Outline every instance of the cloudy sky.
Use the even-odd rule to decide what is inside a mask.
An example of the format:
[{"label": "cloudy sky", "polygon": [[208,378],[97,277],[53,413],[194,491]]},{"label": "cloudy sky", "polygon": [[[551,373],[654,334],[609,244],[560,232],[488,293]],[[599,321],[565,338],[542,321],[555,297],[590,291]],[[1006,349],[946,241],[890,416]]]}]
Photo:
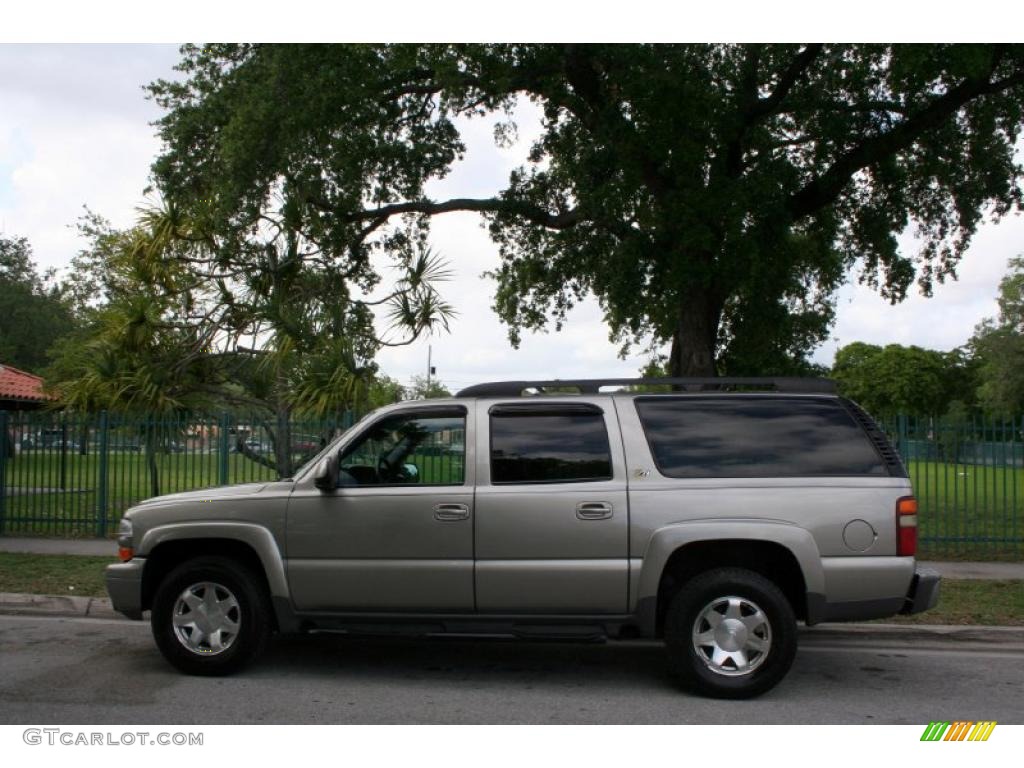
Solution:
[{"label": "cloudy sky", "polygon": [[[81,245],[73,226],[85,205],[123,227],[132,223],[159,143],[150,124],[160,114],[158,107],[145,99],[141,86],[159,77],[170,77],[178,55],[175,45],[111,45],[55,46],[0,45],[0,234],[29,238],[40,266],[63,268]],[[480,275],[497,264],[496,249],[472,214],[449,214],[434,220],[434,245],[453,265],[457,276],[444,290],[460,314],[449,333],[400,350],[386,350],[379,359],[385,372],[403,381],[425,370],[429,342],[440,379],[454,389],[474,382],[499,378],[634,375],[643,359],[619,360],[593,301],[576,308],[563,332],[524,336],[520,350],[512,350],[490,307],[494,286]],[[842,291],[833,339],[816,353],[817,361],[830,364],[836,346],[858,340],[881,344],[895,342],[946,350],[964,343],[981,318],[994,314],[996,288],[1010,257],[1024,251],[1024,219],[1018,217],[981,228],[959,271],[959,280],[936,288],[931,300],[915,294],[894,308],[867,289],[852,284]],[[480,119],[464,125],[469,152],[450,177],[430,188],[431,197],[487,195],[500,188],[523,156],[536,127],[527,109],[522,116],[519,145],[504,151],[493,147],[490,124]],[[915,247],[908,236],[903,247]]]}]

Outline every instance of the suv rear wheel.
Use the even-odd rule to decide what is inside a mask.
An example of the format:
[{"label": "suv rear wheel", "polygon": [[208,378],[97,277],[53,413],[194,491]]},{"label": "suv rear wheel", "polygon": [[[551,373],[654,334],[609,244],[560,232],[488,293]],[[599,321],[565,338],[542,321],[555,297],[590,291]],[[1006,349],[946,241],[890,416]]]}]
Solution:
[{"label": "suv rear wheel", "polygon": [[722,568],[701,573],[682,585],[670,604],[665,623],[665,639],[671,662],[685,684],[701,694],[721,698],[739,699],[760,695],[778,683],[790,668],[795,656],[797,644],[796,620],[788,600],[774,583],[757,573],[740,568]]},{"label": "suv rear wheel", "polygon": [[222,675],[234,673],[253,660],[264,650],[272,631],[269,599],[259,577],[237,561],[219,557],[203,557],[187,561],[174,569],[161,581],[153,600],[151,622],[153,634],[160,651],[169,662],[182,672],[195,675]]}]

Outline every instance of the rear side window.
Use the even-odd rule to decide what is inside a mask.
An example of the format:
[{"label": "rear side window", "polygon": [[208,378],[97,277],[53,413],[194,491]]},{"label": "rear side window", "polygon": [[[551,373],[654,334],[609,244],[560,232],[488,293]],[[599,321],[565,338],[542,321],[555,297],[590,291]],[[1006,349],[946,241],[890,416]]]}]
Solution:
[{"label": "rear side window", "polygon": [[549,405],[523,406],[510,405],[493,407],[490,412],[491,458],[491,478],[493,484],[579,482],[609,480],[613,477],[608,436],[602,411],[595,406],[580,404],[573,406],[553,406]]},{"label": "rear side window", "polygon": [[637,398],[636,406],[657,466],[663,475],[676,478],[851,476],[884,476],[888,473],[882,460],[861,429],[838,401],[832,399],[733,397],[683,397],[679,398]]}]

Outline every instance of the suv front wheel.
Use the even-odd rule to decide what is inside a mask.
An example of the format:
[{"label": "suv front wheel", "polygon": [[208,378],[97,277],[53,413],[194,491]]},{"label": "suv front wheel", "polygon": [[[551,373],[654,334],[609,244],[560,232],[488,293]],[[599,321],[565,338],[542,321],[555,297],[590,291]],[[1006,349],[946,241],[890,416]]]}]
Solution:
[{"label": "suv front wheel", "polygon": [[793,662],[797,646],[797,628],[793,611],[786,597],[774,583],[755,572],[738,568],[722,568],[701,573],[683,584],[670,603],[665,621],[665,639],[671,662],[679,676],[688,687],[702,694],[719,698],[739,699],[760,695],[776,685],[784,676]]},{"label": "suv front wheel", "polygon": [[201,557],[186,562],[173,569],[161,582],[153,599],[151,623],[154,638],[163,656],[180,671],[195,675],[223,675],[235,672],[253,660],[264,650],[272,631],[270,606],[266,591],[257,575],[237,561],[221,557]]}]

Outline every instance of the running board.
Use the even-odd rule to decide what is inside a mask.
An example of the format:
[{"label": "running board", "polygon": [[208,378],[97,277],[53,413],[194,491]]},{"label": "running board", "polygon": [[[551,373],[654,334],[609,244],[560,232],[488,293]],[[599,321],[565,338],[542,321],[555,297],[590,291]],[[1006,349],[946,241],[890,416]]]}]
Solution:
[{"label": "running board", "polygon": [[379,637],[395,636],[402,637],[428,637],[445,636],[507,638],[530,640],[560,640],[580,642],[602,642],[610,637],[618,637],[622,635],[623,626],[621,621],[597,624],[590,623],[558,624],[528,621],[493,620],[383,621],[337,617],[320,617],[313,623],[307,623],[304,627],[306,631],[314,633],[338,633],[352,636]]}]

